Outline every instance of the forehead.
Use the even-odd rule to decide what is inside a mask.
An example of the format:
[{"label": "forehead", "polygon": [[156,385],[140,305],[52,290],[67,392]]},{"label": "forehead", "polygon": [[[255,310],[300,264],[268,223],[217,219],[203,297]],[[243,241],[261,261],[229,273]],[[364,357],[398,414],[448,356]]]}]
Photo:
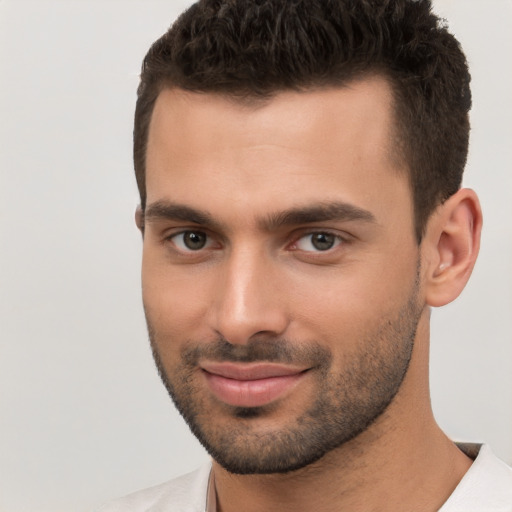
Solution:
[{"label": "forehead", "polygon": [[379,76],[352,82],[340,88],[329,88],[299,92],[286,91],[260,102],[240,102],[218,94],[196,93],[173,89],[163,90],[156,101],[149,131],[146,168],[147,203],[164,200],[176,201],[197,207],[226,210],[226,201],[235,212],[236,205],[249,203],[255,214],[278,204],[288,207],[296,203],[324,200],[344,200],[365,207],[396,200],[393,195],[397,182],[409,197],[407,180],[393,156],[392,145],[394,129],[392,91],[386,80]]},{"label": "forehead", "polygon": [[[235,144],[245,136],[244,143],[258,143],[283,139],[284,132],[288,133],[290,141],[314,137],[325,138],[326,133],[335,144],[350,132],[353,142],[357,141],[359,146],[365,143],[374,144],[378,136],[383,155],[392,153],[391,138],[394,132],[393,97],[388,81],[382,76],[374,75],[349,82],[343,86],[307,90],[303,92],[289,91],[278,92],[268,98],[240,98],[218,93],[196,93],[174,88],[161,91],[154,107],[148,136],[150,147],[155,137],[171,135],[178,146],[198,144],[202,149],[218,149],[218,142]],[[168,149],[173,141],[167,138]],[[189,128],[195,132],[190,138]],[[198,124],[202,129],[197,132]]]}]

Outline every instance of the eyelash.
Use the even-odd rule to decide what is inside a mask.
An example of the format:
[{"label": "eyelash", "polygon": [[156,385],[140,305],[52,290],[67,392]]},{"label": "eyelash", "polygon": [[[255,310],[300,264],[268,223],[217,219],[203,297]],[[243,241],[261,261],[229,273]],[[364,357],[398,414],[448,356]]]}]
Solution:
[{"label": "eyelash", "polygon": [[[203,230],[197,229],[187,229],[177,232],[173,233],[169,235],[164,238],[164,243],[171,243],[176,251],[180,254],[188,257],[193,256],[197,257],[201,254],[204,254],[204,250],[209,248],[214,239],[209,233]],[[176,240],[179,237],[188,234],[204,235],[206,238],[206,243],[207,247],[202,247],[197,250],[189,249],[191,248],[180,247],[177,245]],[[183,239],[180,245],[185,245]]]},{"label": "eyelash", "polygon": [[[346,243],[347,240],[338,233],[334,233],[328,230],[319,230],[317,231],[310,231],[306,233],[302,233],[300,237],[296,238],[294,242],[288,246],[291,250],[301,251],[305,253],[316,254],[320,255],[323,254],[329,254],[333,252],[336,248],[342,244]],[[309,251],[298,247],[299,243],[304,240],[310,239],[310,244],[314,246],[313,238],[315,235],[318,236],[320,235],[329,237],[333,239],[334,245],[324,250],[311,250]]]},{"label": "eyelash", "polygon": [[[336,251],[339,246],[348,243],[348,236],[343,236],[338,233],[327,230],[317,230],[313,231],[301,232],[299,236],[294,236],[292,242],[286,245],[286,249],[295,252],[300,252],[311,257],[320,257],[323,255],[329,255]],[[187,229],[167,235],[164,239],[164,243],[170,242],[174,247],[175,251],[181,255],[187,257],[197,257],[204,254],[205,250],[211,249],[211,244],[214,243],[214,237],[204,230],[198,229]],[[326,235],[333,238],[334,246],[323,250],[304,250],[298,247],[299,242],[315,235]],[[188,234],[204,235],[206,238],[205,247],[201,247],[196,250],[177,246],[176,241],[177,238]],[[222,248],[219,242],[217,248]],[[185,245],[184,241],[179,245]]]}]

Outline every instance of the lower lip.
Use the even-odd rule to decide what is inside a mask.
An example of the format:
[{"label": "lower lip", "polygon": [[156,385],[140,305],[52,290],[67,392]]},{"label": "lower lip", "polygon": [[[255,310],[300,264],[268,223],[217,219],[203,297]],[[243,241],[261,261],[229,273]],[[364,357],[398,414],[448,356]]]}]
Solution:
[{"label": "lower lip", "polygon": [[305,376],[304,372],[290,375],[273,377],[255,380],[239,380],[227,378],[204,371],[208,385],[213,394],[221,401],[231,406],[244,407],[260,407],[268,404],[282,397],[294,388],[298,383]]}]

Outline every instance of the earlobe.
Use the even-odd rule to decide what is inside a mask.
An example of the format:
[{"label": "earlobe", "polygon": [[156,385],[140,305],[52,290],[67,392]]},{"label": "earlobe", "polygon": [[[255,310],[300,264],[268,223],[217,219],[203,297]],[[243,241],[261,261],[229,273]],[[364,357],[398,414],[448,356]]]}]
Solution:
[{"label": "earlobe", "polygon": [[135,222],[142,235],[144,235],[144,214],[140,205],[136,208],[135,215]]},{"label": "earlobe", "polygon": [[427,304],[436,307],[445,305],[457,298],[467,283],[475,264],[479,249],[482,223],[482,215],[478,197],[472,189],[461,189],[438,208],[429,221],[424,241],[425,245],[424,250],[428,252],[426,260],[425,292]]}]

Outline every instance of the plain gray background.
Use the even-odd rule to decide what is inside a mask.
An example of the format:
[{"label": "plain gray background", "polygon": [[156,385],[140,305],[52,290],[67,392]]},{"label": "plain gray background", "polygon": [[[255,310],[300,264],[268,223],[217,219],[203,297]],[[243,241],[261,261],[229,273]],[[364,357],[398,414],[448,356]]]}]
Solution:
[{"label": "plain gray background", "polygon": [[[103,500],[163,481],[197,466],[206,457],[174,409],[153,368],[142,311],[139,278],[141,243],[132,218],[138,200],[131,160],[132,120],[140,63],[151,42],[162,33],[189,1],[124,0],[54,1],[0,0],[0,511],[6,512],[84,512]],[[472,69],[474,101],[472,139],[466,184],[478,190],[486,218],[480,259],[468,289],[456,303],[433,312],[432,371],[433,406],[440,424],[456,439],[488,441],[501,457],[512,463],[512,100],[511,36],[512,4],[510,0],[435,0],[436,10],[448,18],[449,24],[465,48]]]}]

